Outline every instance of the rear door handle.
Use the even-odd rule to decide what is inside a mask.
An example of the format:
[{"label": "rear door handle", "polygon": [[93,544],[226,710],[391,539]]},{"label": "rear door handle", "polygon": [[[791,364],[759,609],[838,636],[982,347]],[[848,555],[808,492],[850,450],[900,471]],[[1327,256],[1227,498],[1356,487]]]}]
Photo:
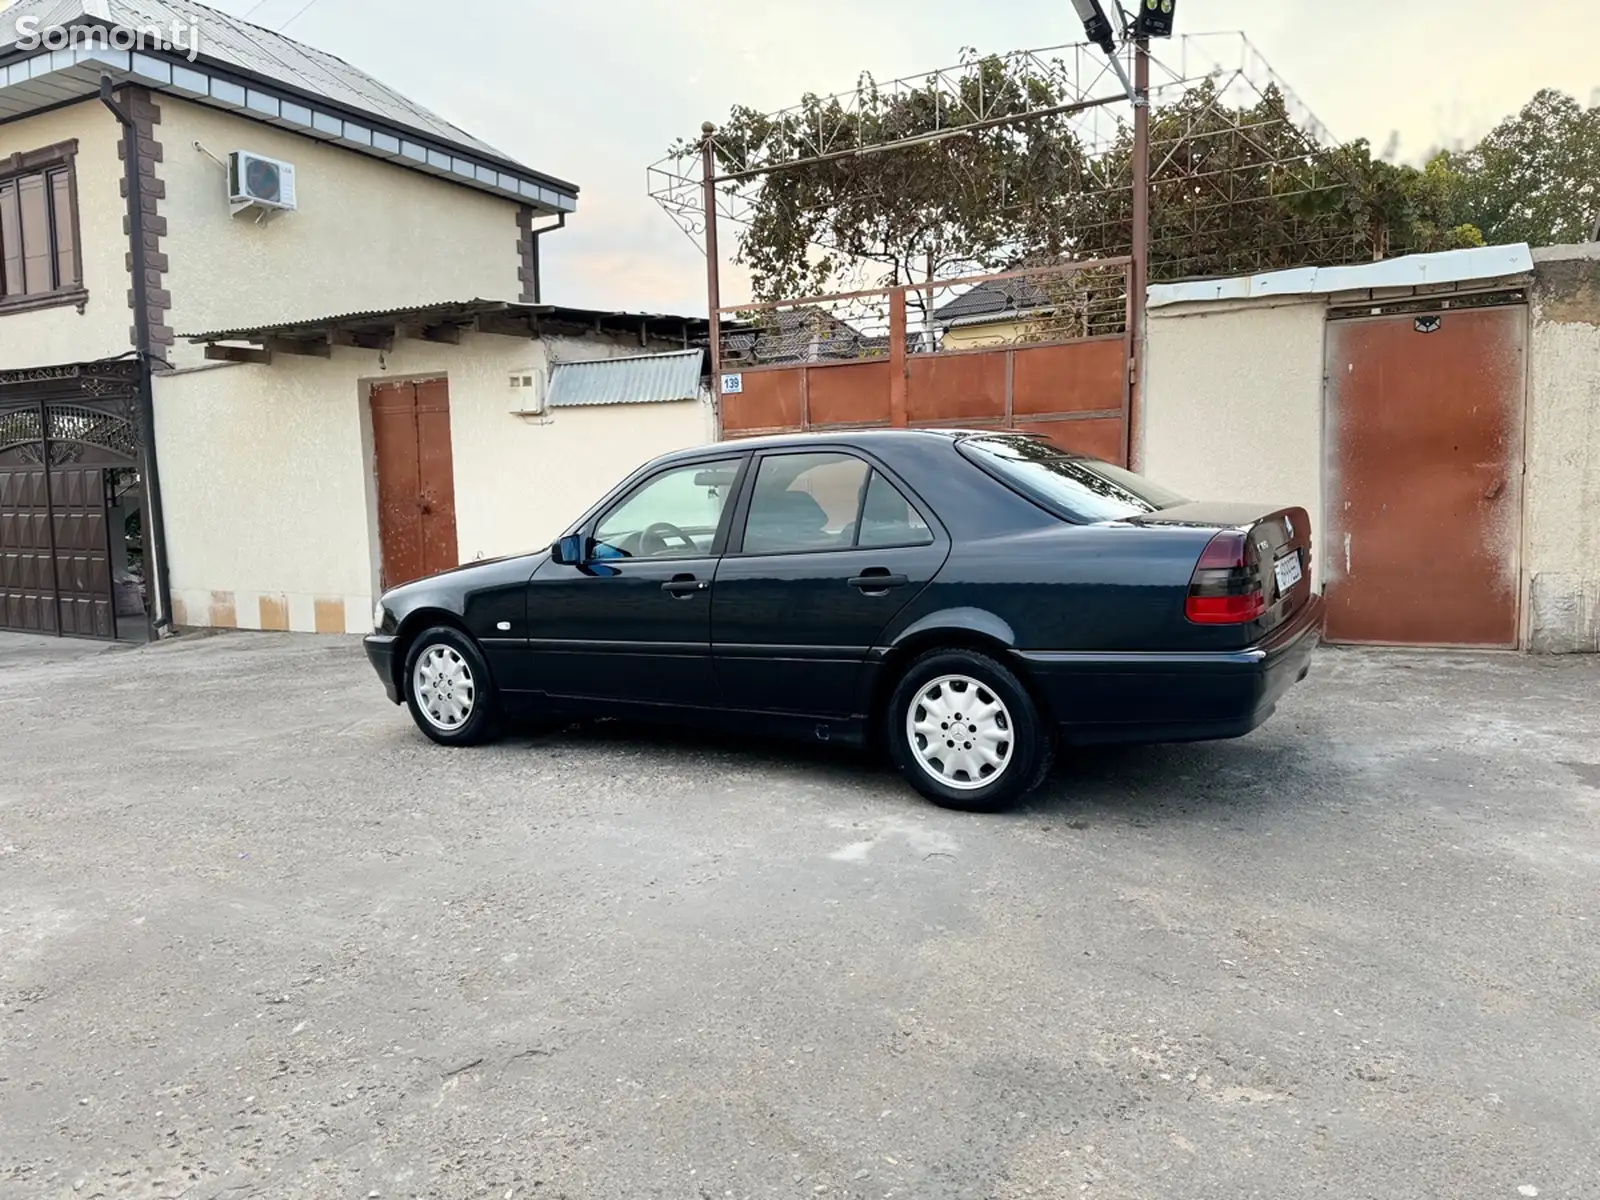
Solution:
[{"label": "rear door handle", "polygon": [[710,585],[709,581],[698,581],[692,576],[679,576],[662,584],[662,590],[677,599],[689,599],[699,593],[709,589]]},{"label": "rear door handle", "polygon": [[879,574],[870,573],[850,578],[849,585],[865,592],[880,592],[907,585],[909,581],[906,575],[885,573]]}]

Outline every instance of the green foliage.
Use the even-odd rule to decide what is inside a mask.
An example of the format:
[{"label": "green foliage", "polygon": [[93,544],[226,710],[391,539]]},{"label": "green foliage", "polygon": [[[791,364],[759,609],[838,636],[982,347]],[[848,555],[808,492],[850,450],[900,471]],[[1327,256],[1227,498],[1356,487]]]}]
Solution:
[{"label": "green foliage", "polygon": [[1043,117],[1022,125],[994,127],[886,152],[854,154],[856,148],[933,135],[973,120],[996,121],[1065,101],[1057,82],[1008,60],[993,56],[972,60],[953,95],[933,76],[917,89],[882,91],[869,74],[862,76],[847,108],[837,97],[805,96],[797,108],[772,117],[736,107],[715,140],[718,170],[733,173],[776,162],[799,162],[742,189],[751,206],[751,222],[740,238],[739,260],[750,268],[758,295],[772,297],[816,291],[854,260],[884,263],[888,280],[905,282],[1004,260],[1013,229],[1010,214],[1040,202],[1038,187],[1055,187],[1081,166],[1081,155],[1063,118]]},{"label": "green foliage", "polygon": [[[1045,112],[1011,124],[989,124],[1071,102],[1058,78],[1025,56],[976,58],[970,54],[954,91],[947,78],[929,77],[920,87],[883,90],[866,74],[847,103],[807,94],[797,108],[772,117],[736,107],[715,137],[718,170],[729,174],[792,163],[735,183],[751,211],[736,252],[762,300],[823,292],[860,261],[882,264],[885,285],[1023,264],[1126,255],[1132,242],[1132,131],[1125,123],[1109,144],[1090,152],[1067,114]],[[1466,154],[1439,153],[1421,169],[1377,157],[1365,138],[1333,148],[1318,145],[1296,125],[1276,87],[1245,108],[1229,105],[1208,79],[1151,113],[1151,278],[1216,276],[1512,241],[1578,240],[1600,210],[1600,108],[1585,112],[1568,96],[1546,90]],[[893,150],[855,151],[907,139],[923,139]],[[938,136],[969,122],[986,122],[970,132]]]},{"label": "green foliage", "polygon": [[1600,214],[1600,107],[1583,108],[1575,99],[1555,89],[1540,90],[1519,113],[1501,122],[1470,151],[1448,157],[1448,165],[1460,178],[1455,199],[1459,218],[1476,226],[1490,243],[1556,244],[1586,240]]},{"label": "green foliage", "polygon": [[1345,183],[1338,194],[1361,251],[1374,260],[1399,254],[1431,252],[1484,244],[1482,233],[1469,223],[1457,221],[1462,180],[1446,155],[1436,156],[1423,170],[1373,157],[1367,140],[1361,138],[1331,151],[1331,164]]}]

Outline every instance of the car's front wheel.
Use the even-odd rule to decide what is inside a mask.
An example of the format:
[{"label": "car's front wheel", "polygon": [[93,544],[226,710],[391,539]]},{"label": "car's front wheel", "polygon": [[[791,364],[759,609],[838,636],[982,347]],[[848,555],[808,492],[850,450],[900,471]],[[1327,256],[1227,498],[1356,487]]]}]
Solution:
[{"label": "car's front wheel", "polygon": [[913,787],[935,803],[948,808],[978,812],[997,812],[1016,805],[1045,779],[1054,756],[1054,738],[1025,687],[1007,667],[986,655],[966,649],[932,650],[912,663],[893,692],[886,714],[886,737],[896,763]]},{"label": "car's front wheel", "polygon": [[440,626],[425,630],[412,642],[405,663],[406,703],[418,727],[431,739],[444,745],[461,746],[478,744],[492,737],[496,729],[497,699],[487,665],[473,641],[455,628]]}]

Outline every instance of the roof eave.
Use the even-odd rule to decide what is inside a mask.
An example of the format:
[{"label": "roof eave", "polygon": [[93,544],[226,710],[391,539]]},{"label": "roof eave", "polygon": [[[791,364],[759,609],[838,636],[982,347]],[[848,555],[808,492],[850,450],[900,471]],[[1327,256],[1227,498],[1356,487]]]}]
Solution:
[{"label": "roof eave", "polygon": [[226,342],[295,343],[363,348],[360,338],[411,337],[429,341],[454,341],[465,331],[531,338],[577,330],[640,336],[642,344],[650,338],[682,340],[701,337],[709,327],[706,318],[650,313],[627,313],[478,299],[296,319],[254,326],[181,335],[188,343],[209,345]]},{"label": "roof eave", "polygon": [[[577,211],[578,186],[501,157],[342,104],[201,55],[191,62],[182,54],[85,47],[17,52],[14,45],[0,49],[0,122],[94,96],[102,73],[120,83],[131,82],[309,137],[554,214]],[[8,105],[6,93],[14,88],[25,89]]]}]

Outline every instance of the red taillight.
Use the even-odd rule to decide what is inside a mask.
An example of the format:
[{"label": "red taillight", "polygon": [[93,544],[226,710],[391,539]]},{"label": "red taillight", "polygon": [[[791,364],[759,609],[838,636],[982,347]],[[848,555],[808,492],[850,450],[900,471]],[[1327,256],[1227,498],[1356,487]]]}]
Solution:
[{"label": "red taillight", "polygon": [[1264,597],[1258,586],[1255,592],[1241,595],[1214,596],[1197,596],[1192,590],[1186,602],[1186,616],[1192,623],[1207,624],[1235,624],[1251,622],[1261,617],[1265,610]]},{"label": "red taillight", "polygon": [[1243,624],[1256,620],[1264,614],[1266,606],[1260,573],[1250,556],[1250,543],[1244,531],[1232,530],[1217,534],[1205,548],[1191,578],[1185,609],[1187,620],[1199,624]]}]

